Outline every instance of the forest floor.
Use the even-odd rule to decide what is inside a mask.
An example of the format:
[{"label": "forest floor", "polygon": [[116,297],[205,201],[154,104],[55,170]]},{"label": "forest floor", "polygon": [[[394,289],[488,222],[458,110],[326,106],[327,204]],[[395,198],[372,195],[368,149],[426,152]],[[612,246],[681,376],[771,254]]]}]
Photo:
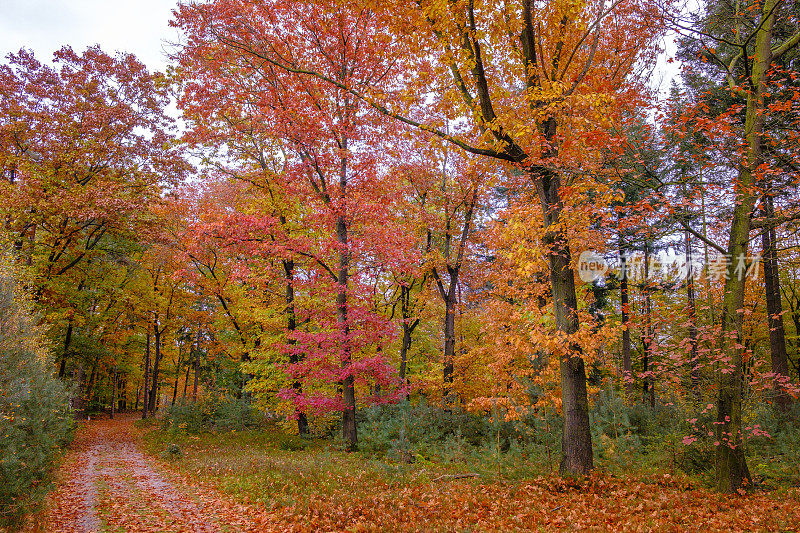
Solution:
[{"label": "forest floor", "polygon": [[57,483],[36,529],[46,531],[418,531],[795,531],[800,527],[800,490],[727,496],[695,487],[690,480],[663,474],[651,479],[621,478],[599,473],[578,481],[554,476],[535,476],[512,479],[459,476],[459,465],[437,465],[418,461],[413,464],[395,464],[337,450],[327,442],[314,441],[301,449],[286,445],[285,437],[270,431],[207,433],[197,436],[136,428],[132,415],[83,424],[58,474]]}]

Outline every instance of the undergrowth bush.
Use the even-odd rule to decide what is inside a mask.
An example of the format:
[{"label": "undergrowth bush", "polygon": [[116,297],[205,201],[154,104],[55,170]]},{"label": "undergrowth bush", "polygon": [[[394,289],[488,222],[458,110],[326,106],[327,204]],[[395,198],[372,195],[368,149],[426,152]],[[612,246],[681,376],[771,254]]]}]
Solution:
[{"label": "undergrowth bush", "polygon": [[795,402],[787,412],[778,413],[774,405],[761,404],[753,411],[746,424],[758,427],[768,435],[747,439],[746,450],[751,458],[750,469],[755,482],[770,486],[800,486],[800,430],[800,402]]},{"label": "undergrowth bush", "polygon": [[546,463],[548,454],[555,456],[558,452],[556,435],[560,432],[560,422],[536,417],[514,422],[455,409],[450,412],[423,402],[415,404],[406,401],[395,405],[366,407],[358,412],[359,436],[359,449],[363,452],[394,461],[424,463],[428,461],[464,464],[477,468],[491,463],[493,469],[501,463],[529,461],[533,455],[536,463]]},{"label": "undergrowth bush", "polygon": [[49,487],[49,476],[60,451],[69,441],[72,434],[73,422],[68,402],[68,392],[62,382],[54,376],[52,361],[42,334],[33,324],[28,302],[16,292],[16,283],[6,263],[0,266],[0,527],[12,527],[19,522],[25,513],[34,510]]},{"label": "undergrowth bush", "polygon": [[220,431],[241,430],[261,426],[267,421],[267,416],[256,408],[246,399],[238,399],[230,395],[220,392],[212,392],[196,402],[188,400],[178,402],[168,408],[163,423],[165,429],[196,434],[205,431],[216,430]]},{"label": "undergrowth bush", "polygon": [[[714,447],[708,437],[697,433],[687,421],[690,415],[674,405],[657,404],[654,408],[640,402],[626,403],[623,397],[612,388],[601,391],[590,412],[590,418],[595,454],[601,464],[612,471],[620,473],[627,471],[632,463],[640,464],[640,469],[665,468],[692,474],[707,472],[714,467]],[[697,422],[698,427],[705,427],[711,424],[710,414],[693,416],[702,419]],[[682,441],[687,436],[694,436],[696,440],[689,446]]]}]

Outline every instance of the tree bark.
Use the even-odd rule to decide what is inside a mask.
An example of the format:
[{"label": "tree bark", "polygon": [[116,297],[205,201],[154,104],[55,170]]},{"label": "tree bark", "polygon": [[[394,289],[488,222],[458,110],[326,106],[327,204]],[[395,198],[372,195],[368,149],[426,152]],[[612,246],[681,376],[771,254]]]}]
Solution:
[{"label": "tree bark", "polygon": [[645,329],[642,337],[643,351],[642,361],[643,377],[642,385],[643,399],[643,403],[649,403],[652,409],[655,407],[655,402],[654,379],[652,375],[652,346],[654,333],[652,323],[652,316],[651,287],[649,267],[651,256],[650,243],[645,243],[644,266],[644,277],[642,288],[644,299]]},{"label": "tree bark", "polygon": [[[563,206],[560,196],[560,177],[549,168],[541,167],[532,170],[544,216],[545,233],[543,243],[547,251],[556,326],[560,333],[572,336],[578,329],[577,300],[570,248],[565,234],[558,224]],[[579,345],[564,346],[564,353],[559,354],[561,379],[563,416],[562,455],[559,469],[562,474],[586,474],[593,469],[593,454],[588,409],[588,398],[585,365]],[[551,117],[542,126],[543,132],[551,147],[555,146],[556,120]],[[549,153],[549,157],[555,157],[555,153]]]},{"label": "tree bark", "polygon": [[[400,353],[399,380],[403,385],[407,385],[407,377],[408,355],[412,342],[412,329],[405,324],[403,326],[403,334]],[[407,399],[408,395],[406,395]]]},{"label": "tree bark", "polygon": [[147,328],[145,353],[144,368],[143,402],[142,415],[142,419],[147,418],[148,408],[148,384],[150,361],[150,333],[149,322]]},{"label": "tree bark", "polygon": [[112,383],[111,408],[110,417],[112,420],[114,417],[116,406],[115,404],[116,400],[117,373],[116,368],[115,366],[113,370]]},{"label": "tree bark", "polygon": [[454,404],[453,391],[453,382],[455,347],[456,342],[455,329],[456,285],[457,281],[458,271],[447,268],[450,272],[450,284],[444,300],[446,308],[443,324],[444,339],[443,362],[443,405],[446,410],[451,410]]},{"label": "tree bark", "polygon": [[177,395],[179,379],[181,372],[181,367],[183,363],[183,357],[181,349],[182,345],[183,344],[179,344],[178,349],[178,359],[175,370],[175,378],[173,388],[173,394],[172,398],[171,405],[175,405],[177,399]]},{"label": "tree bark", "polygon": [[189,378],[190,372],[193,366],[193,362],[191,358],[194,353],[192,349],[192,345],[190,345],[190,349],[189,360],[186,365],[186,369],[184,385],[182,396],[182,400],[185,400],[188,388]]},{"label": "tree bark", "polygon": [[[289,345],[290,353],[289,358],[290,364],[297,364],[303,359],[295,352],[296,340],[293,336],[297,327],[295,305],[294,282],[294,260],[282,260],[286,284],[285,299],[285,306],[287,334],[287,344]],[[308,435],[309,431],[307,416],[304,411],[297,409],[296,412],[298,431],[299,435]],[[292,387],[297,394],[302,394],[302,384],[297,378],[292,382]],[[281,220],[282,224],[286,224],[285,217],[281,216]]]},{"label": "tree bark", "polygon": [[193,402],[197,402],[199,381],[200,367],[200,348],[199,344],[200,336],[200,332],[199,327],[196,336],[195,348],[194,371],[194,378],[192,398]]},{"label": "tree bark", "polygon": [[[407,385],[407,379],[408,353],[412,344],[412,336],[413,332],[420,322],[419,318],[412,320],[411,305],[411,294],[413,285],[401,284],[401,313],[403,334],[400,352],[400,358],[399,377],[401,384]],[[407,391],[406,400],[409,396]]]},{"label": "tree bark", "polygon": [[65,374],[67,360],[69,352],[73,330],[73,323],[71,319],[68,321],[68,325],[66,333],[65,338],[59,370],[58,377],[63,378]]},{"label": "tree bark", "polygon": [[114,413],[117,409],[117,368],[115,365],[111,381],[111,418],[114,419]]},{"label": "tree bark", "polygon": [[628,276],[627,253],[620,245],[621,274],[620,277],[620,295],[622,331],[622,348],[623,382],[627,400],[629,403],[634,395],[631,347],[630,320],[629,281]]},{"label": "tree bark", "polygon": [[[762,232],[762,249],[766,297],[767,319],[769,329],[770,349],[772,372],[779,375],[789,377],[789,372],[784,325],[783,320],[776,241],[776,232],[774,224],[768,222],[775,217],[772,195],[765,194],[762,199],[762,213],[765,219],[765,226]],[[791,405],[791,398],[783,388],[777,386],[774,399],[777,409],[781,412],[787,412]]]},{"label": "tree bark", "polygon": [[158,315],[156,315],[154,326],[154,343],[155,355],[153,365],[151,391],[149,401],[149,410],[151,414],[155,414],[159,380],[159,375],[161,356],[161,342],[163,330],[159,328]]},{"label": "tree bark", "polygon": [[[347,197],[347,157],[343,156],[341,160],[339,187],[340,212],[336,224],[336,234],[339,247],[337,310],[337,320],[340,332],[340,347],[342,376],[341,385],[344,408],[342,415],[342,425],[343,437],[349,450],[357,450],[356,404],[354,378],[351,367],[351,359],[350,330],[348,320],[348,288],[350,253],[348,238],[348,223],[344,204]],[[343,137],[341,144],[343,153],[347,153],[348,147],[348,137]]]},{"label": "tree bark", "polygon": [[688,327],[690,346],[689,361],[689,376],[691,392],[695,399],[699,399],[701,395],[700,384],[700,365],[698,349],[698,333],[696,309],[696,300],[694,282],[694,273],[692,267],[692,245],[690,233],[686,230],[685,235],[685,255],[687,279],[687,303],[689,318],[689,327]]}]

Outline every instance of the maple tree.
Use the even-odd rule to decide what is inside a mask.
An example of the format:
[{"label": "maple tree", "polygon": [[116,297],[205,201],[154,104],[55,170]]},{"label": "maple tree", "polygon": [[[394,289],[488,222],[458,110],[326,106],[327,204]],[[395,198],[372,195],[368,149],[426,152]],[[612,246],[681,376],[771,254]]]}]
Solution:
[{"label": "maple tree", "polygon": [[[312,79],[302,79],[256,60],[259,54],[268,53],[262,46],[281,46],[282,52],[315,64],[315,68],[348,85],[383,79],[388,84],[395,68],[383,56],[372,54],[360,35],[365,32],[378,35],[373,20],[346,12],[332,13],[317,8],[303,13],[303,21],[289,42],[281,44],[283,28],[265,22],[299,15],[294,6],[284,4],[247,6],[252,10],[221,11],[233,23],[248,17],[265,23],[240,27],[248,42],[240,46],[220,36],[215,18],[221,5],[183,5],[176,21],[190,36],[181,58],[186,87],[182,104],[199,117],[197,135],[205,135],[205,120],[219,121],[217,99],[231,102],[222,118],[234,144],[245,135],[251,137],[246,149],[254,167],[268,178],[258,180],[264,192],[273,196],[273,209],[260,223],[277,229],[281,236],[254,238],[269,249],[284,250],[282,263],[286,284],[287,347],[291,360],[287,371],[299,380],[334,380],[340,389],[335,400],[295,386],[281,393],[302,408],[333,408],[342,412],[344,437],[352,448],[357,443],[355,384],[361,373],[386,383],[388,376],[378,355],[355,361],[356,356],[383,337],[377,318],[360,301],[359,286],[363,286],[361,258],[373,252],[383,210],[384,184],[379,184],[377,162],[369,147],[386,128],[374,113],[346,91]],[[309,290],[314,299],[321,290],[334,294],[334,306],[318,301],[307,311],[315,315],[319,331],[296,329],[295,260],[302,257],[306,268],[315,270]],[[296,236],[286,230],[294,221],[277,195],[290,197],[292,202],[304,202],[304,223],[314,225],[318,231]],[[285,167],[278,174],[267,167],[279,153]],[[263,83],[252,86],[252,75],[261,77]],[[329,346],[336,346],[336,353],[329,353]]]}]

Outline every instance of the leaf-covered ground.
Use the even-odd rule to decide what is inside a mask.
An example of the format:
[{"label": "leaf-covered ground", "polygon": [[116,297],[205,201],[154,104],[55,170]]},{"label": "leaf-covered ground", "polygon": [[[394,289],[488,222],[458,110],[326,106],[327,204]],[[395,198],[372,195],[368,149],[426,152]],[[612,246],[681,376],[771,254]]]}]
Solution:
[{"label": "leaf-covered ground", "polygon": [[50,532],[91,532],[108,531],[131,532],[156,531],[187,531],[206,532],[223,531],[229,512],[207,507],[189,485],[174,484],[151,459],[138,449],[136,441],[139,432],[133,427],[133,418],[129,416],[111,420],[92,421],[82,425],[57,476],[57,489],[49,496],[43,524],[34,527]]},{"label": "leaf-covered ground", "polygon": [[[394,464],[343,453],[319,442],[299,451],[282,444],[281,438],[262,432],[171,436],[155,430],[145,435],[133,426],[133,418],[91,422],[82,428],[60,472],[58,489],[50,496],[45,531],[530,531],[795,531],[800,523],[800,494],[798,490],[730,496],[717,495],[665,474],[648,481],[615,478],[599,473],[583,481],[543,477],[513,480],[454,477],[459,465]],[[158,453],[168,444],[177,444],[183,457],[167,461]],[[136,447],[143,441],[149,455]]]}]

